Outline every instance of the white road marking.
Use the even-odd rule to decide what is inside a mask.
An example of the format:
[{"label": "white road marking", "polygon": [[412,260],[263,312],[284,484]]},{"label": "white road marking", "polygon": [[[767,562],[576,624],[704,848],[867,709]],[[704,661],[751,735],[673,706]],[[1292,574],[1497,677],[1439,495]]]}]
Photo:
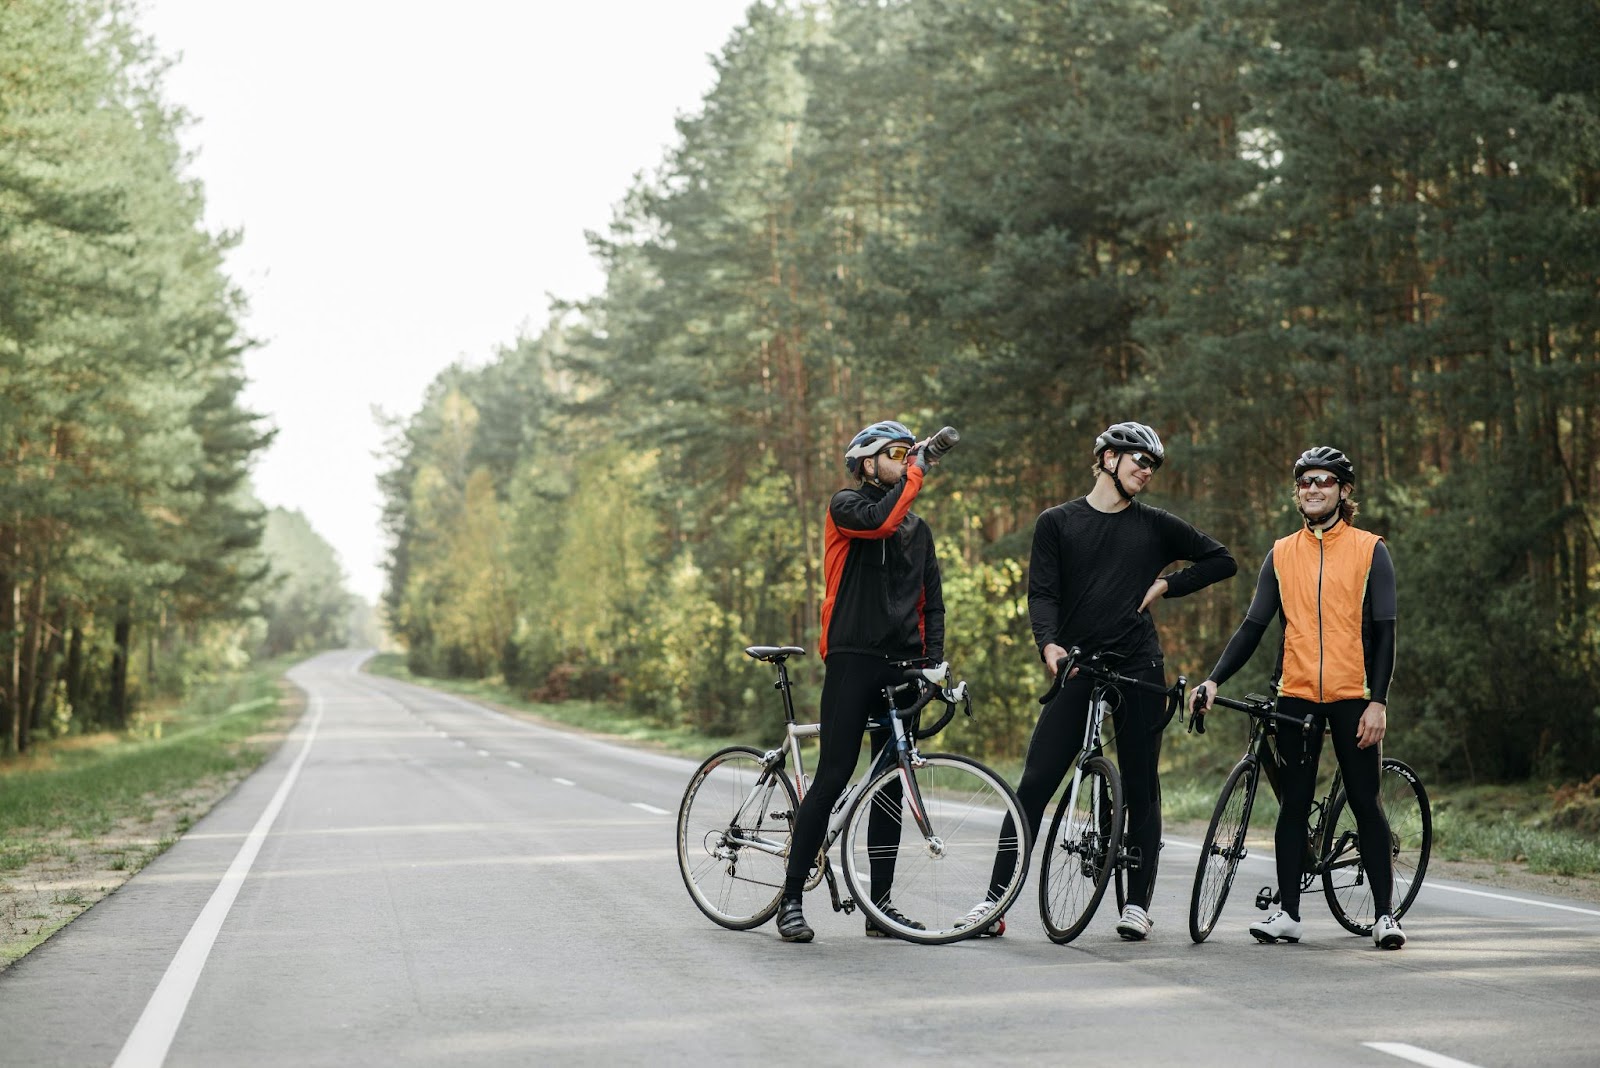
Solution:
[{"label": "white road marking", "polygon": [[522,764],[513,760],[508,760],[504,762],[510,767],[518,769],[524,768]]},{"label": "white road marking", "polygon": [[483,749],[479,749],[475,752],[481,757],[485,757],[486,758],[490,756],[489,751]]},{"label": "white road marking", "polygon": [[[1427,892],[1447,892],[1487,898],[1511,903],[1600,917],[1600,910],[1538,900],[1469,888],[1425,879],[1421,889]],[[1276,863],[1272,852],[1260,849],[1251,849],[1248,859],[1271,863]],[[1170,838],[1164,840],[1164,845],[1199,851],[1200,844]],[[1409,882],[1397,877],[1397,882]]]},{"label": "white road marking", "polygon": [[672,814],[667,810],[645,803],[639,802],[635,802],[630,804],[634,807],[653,814],[662,815],[667,815]]},{"label": "white road marking", "polygon": [[270,829],[305,764],[322,719],[324,702],[315,692],[311,698],[312,719],[302,746],[282,783],[255,824],[175,955],[116,1059],[112,1068],[158,1068],[163,1064],[217,936]]},{"label": "white road marking", "polygon": [[1600,917],[1600,910],[1542,901],[1433,882],[1424,880],[1423,889],[1429,891],[1444,891],[1488,898],[1520,904],[1559,910]]},{"label": "white road marking", "polygon": [[1364,1045],[1377,1051],[1432,1068],[1478,1068],[1471,1063],[1404,1043],[1388,1042],[1365,1042]]},{"label": "white road marking", "polygon": [[574,781],[567,779],[558,777],[554,777],[551,781],[564,786],[574,786],[576,785]]}]

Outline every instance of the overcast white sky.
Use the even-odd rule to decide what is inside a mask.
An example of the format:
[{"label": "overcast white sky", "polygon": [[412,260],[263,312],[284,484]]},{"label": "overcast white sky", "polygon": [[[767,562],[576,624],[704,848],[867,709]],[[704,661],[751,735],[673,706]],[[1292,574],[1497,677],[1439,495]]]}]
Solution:
[{"label": "overcast white sky", "polygon": [[597,293],[603,276],[587,254],[583,231],[603,228],[637,172],[653,170],[675,138],[674,118],[697,110],[714,77],[711,61],[743,19],[748,0],[460,0],[446,7],[360,0],[144,0],[140,24],[177,63],[166,77],[166,98],[197,118],[184,143],[198,155],[188,172],[206,185],[208,229],[243,229],[245,242],[229,259],[230,273],[252,301],[248,329],[266,343],[247,357],[247,406],[268,416],[279,435],[253,472],[258,494],[266,504],[299,509],[338,552],[355,593],[374,601],[382,590],[379,473],[382,438],[370,408],[410,416],[432,377],[457,359],[480,364],[524,329],[536,334],[546,320],[549,294],[572,299]]}]

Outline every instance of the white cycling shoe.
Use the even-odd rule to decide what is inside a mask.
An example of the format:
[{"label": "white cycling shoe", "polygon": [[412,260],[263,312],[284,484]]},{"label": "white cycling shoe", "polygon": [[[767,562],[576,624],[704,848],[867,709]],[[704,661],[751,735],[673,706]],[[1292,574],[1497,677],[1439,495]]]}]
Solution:
[{"label": "white cycling shoe", "polygon": [[1302,931],[1302,922],[1294,919],[1285,911],[1281,910],[1272,914],[1264,920],[1256,921],[1249,926],[1250,933],[1260,942],[1270,944],[1281,940],[1292,943],[1299,943]]},{"label": "white cycling shoe", "polygon": [[996,903],[985,899],[972,908],[959,923],[960,927],[982,926],[977,937],[1001,937],[1005,931],[1004,917],[996,912]]},{"label": "white cycling shoe", "polygon": [[1130,903],[1126,906],[1116,926],[1117,933],[1125,940],[1139,941],[1147,938],[1154,925],[1146,910]]},{"label": "white cycling shoe", "polygon": [[1373,940],[1376,947],[1383,949],[1398,949],[1405,945],[1407,938],[1397,921],[1390,914],[1385,914],[1377,919],[1373,927]]}]

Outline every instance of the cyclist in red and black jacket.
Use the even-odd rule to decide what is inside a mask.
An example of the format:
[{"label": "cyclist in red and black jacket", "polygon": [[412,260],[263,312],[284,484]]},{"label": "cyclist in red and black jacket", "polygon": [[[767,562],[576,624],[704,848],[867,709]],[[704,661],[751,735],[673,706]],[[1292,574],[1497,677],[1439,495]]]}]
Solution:
[{"label": "cyclist in red and black jacket", "polygon": [[[925,522],[910,510],[922,487],[931,459],[902,423],[886,420],[866,427],[851,439],[844,462],[857,485],[840,490],[831,500],[825,523],[821,653],[826,668],[820,704],[820,748],[815,776],[796,813],[784,890],[776,922],[784,941],[808,942],[815,934],[804,919],[801,902],[804,884],[826,833],[828,817],[855,768],[869,717],[882,709],[882,688],[903,682],[902,665],[909,661],[939,662],[943,659],[944,611],[940,573],[932,534]],[[870,870],[873,900],[897,919],[918,928],[888,903],[894,868],[893,849],[886,849]],[[898,841],[899,827],[892,813],[875,811],[869,819],[869,843]],[[884,731],[871,739],[874,757],[888,740]],[[865,932],[872,937],[886,935],[868,918]]]}]

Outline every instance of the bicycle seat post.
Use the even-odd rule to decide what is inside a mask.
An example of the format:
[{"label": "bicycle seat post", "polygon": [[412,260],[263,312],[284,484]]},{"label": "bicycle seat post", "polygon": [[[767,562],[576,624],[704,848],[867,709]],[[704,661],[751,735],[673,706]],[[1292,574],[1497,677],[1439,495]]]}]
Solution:
[{"label": "bicycle seat post", "polygon": [[773,687],[782,693],[786,721],[786,725],[792,726],[796,720],[792,695],[792,683],[789,677],[784,659],[780,658],[775,662],[779,678]]}]

